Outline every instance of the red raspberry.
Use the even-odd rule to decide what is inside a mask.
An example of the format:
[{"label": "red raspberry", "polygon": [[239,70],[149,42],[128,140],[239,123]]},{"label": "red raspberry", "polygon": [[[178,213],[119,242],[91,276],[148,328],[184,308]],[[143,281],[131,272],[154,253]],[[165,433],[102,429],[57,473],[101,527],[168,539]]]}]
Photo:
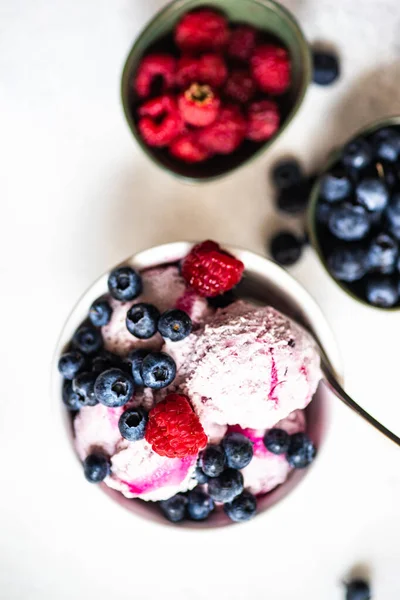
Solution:
[{"label": "red raspberry", "polygon": [[243,70],[236,70],[232,71],[227,81],[224,89],[226,96],[235,101],[245,104],[251,100],[255,94],[256,90],[256,85],[250,74],[247,70],[241,69]]},{"label": "red raspberry", "polygon": [[238,148],[244,138],[247,128],[247,124],[239,108],[235,106],[226,106],[221,110],[219,115],[215,122],[210,125],[199,132],[199,143],[212,153],[225,154],[229,154]]},{"label": "red raspberry", "polygon": [[199,70],[198,72],[199,82],[207,84],[217,88],[223,85],[228,75],[228,71],[225,62],[221,56],[217,54],[203,54],[199,60]]},{"label": "red raspberry", "polygon": [[179,113],[176,101],[172,96],[162,96],[148,101],[141,106],[138,111],[140,118],[138,122],[138,129],[143,139],[149,146],[160,147],[169,145],[177,136],[181,134],[184,128],[182,120]]},{"label": "red raspberry", "polygon": [[164,93],[173,87],[175,78],[176,62],[175,58],[167,54],[150,54],[141,61],[136,74],[134,85],[137,95],[142,98],[148,97],[151,93],[152,84],[154,83],[156,78],[160,78],[162,83],[162,88],[159,93]]},{"label": "red raspberry", "polygon": [[192,83],[199,81],[199,59],[194,57],[185,55],[178,59],[177,65],[176,78],[176,85],[181,88],[185,88]]},{"label": "red raspberry", "polygon": [[197,416],[194,412],[186,396],[177,394],[169,394],[164,400],[160,402],[150,411],[145,436],[146,440],[157,454],[171,458],[183,458],[187,456],[194,456],[207,445],[207,437]]},{"label": "red raspberry", "polygon": [[183,135],[174,140],[169,147],[169,150],[172,156],[187,163],[196,163],[201,162],[210,157],[210,153],[198,143],[198,136],[196,132],[190,132]]},{"label": "red raspberry", "polygon": [[275,102],[268,100],[264,100],[259,102],[255,102],[250,105],[248,109],[248,127],[246,137],[253,141],[259,142],[267,140],[275,134],[279,127],[280,121],[279,109]]},{"label": "red raspberry", "polygon": [[181,116],[185,122],[193,126],[202,127],[209,125],[217,118],[220,106],[220,99],[216,96],[208,85],[200,85],[194,82],[189,89],[179,95],[178,100],[178,105]]},{"label": "red raspberry", "polygon": [[257,46],[251,58],[251,66],[253,76],[262,91],[274,95],[279,95],[284,93],[288,88],[290,84],[291,66],[289,56],[287,50],[283,48],[269,44]]},{"label": "red raspberry", "polygon": [[239,26],[231,32],[227,53],[232,58],[242,60],[247,62],[250,58],[256,45],[257,37],[257,32],[253,27],[243,25],[245,26]]},{"label": "red raspberry", "polygon": [[209,240],[193,247],[189,254],[184,258],[181,268],[182,275],[186,282],[202,296],[213,297],[228,291],[238,284],[241,279],[244,269],[243,263],[230,254],[226,252],[215,242]]},{"label": "red raspberry", "polygon": [[228,40],[229,35],[228,24],[225,18],[220,14],[212,10],[204,9],[188,13],[182,17],[175,30],[175,41],[180,50],[186,52],[199,52],[211,50],[218,50],[222,48]]}]

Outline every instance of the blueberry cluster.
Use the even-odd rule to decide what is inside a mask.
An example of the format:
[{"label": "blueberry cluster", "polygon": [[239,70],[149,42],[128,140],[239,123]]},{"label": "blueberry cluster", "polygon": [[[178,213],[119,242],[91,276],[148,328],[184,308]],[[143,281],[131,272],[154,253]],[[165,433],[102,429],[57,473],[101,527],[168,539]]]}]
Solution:
[{"label": "blueberry cluster", "polygon": [[376,130],[368,136],[355,138],[344,147],[338,159],[328,172],[321,178],[316,212],[317,224],[316,235],[323,257],[332,276],[357,297],[374,306],[386,309],[400,305],[400,127],[387,127]]},{"label": "blueberry cluster", "polygon": [[301,469],[306,468],[314,459],[316,455],[316,449],[313,443],[305,433],[301,432],[290,435],[284,430],[277,428],[268,430],[264,437],[264,445],[272,454],[285,454],[287,461],[292,468]]},{"label": "blueberry cluster", "polygon": [[[74,333],[70,346],[61,356],[58,363],[58,369],[64,378],[62,398],[67,409],[74,413],[83,407],[94,406],[99,403],[111,408],[125,406],[131,399],[137,386],[143,386],[157,390],[170,385],[176,376],[176,365],[172,357],[165,353],[139,349],[133,351],[122,357],[105,350],[100,328],[108,324],[112,315],[112,308],[106,298],[98,298],[89,309],[88,319]],[[192,327],[191,319],[184,311],[172,309],[160,314],[156,307],[142,302],[134,305],[127,311],[126,326],[130,333],[140,339],[148,339],[158,332],[164,337],[177,342],[190,334]],[[108,281],[109,294],[116,300],[123,302],[134,300],[142,293],[142,281],[140,275],[130,267],[121,267],[111,271]],[[119,429],[122,437],[130,441],[137,441],[144,437],[148,416],[141,408],[126,409],[119,419]],[[84,472],[87,479],[95,483],[103,480],[110,472],[109,458],[97,452],[88,456],[84,462]]]}]

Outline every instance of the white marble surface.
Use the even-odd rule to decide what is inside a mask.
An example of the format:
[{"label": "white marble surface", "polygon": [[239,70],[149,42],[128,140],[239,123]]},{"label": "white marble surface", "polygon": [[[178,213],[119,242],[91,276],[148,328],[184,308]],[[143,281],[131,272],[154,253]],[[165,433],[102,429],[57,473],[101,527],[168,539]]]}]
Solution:
[{"label": "white marble surface", "polygon": [[[267,173],[269,163],[286,152],[294,152],[309,171],[322,164],[329,150],[366,122],[389,113],[400,113],[400,16],[397,0],[288,0],[284,3],[297,15],[310,41],[326,41],[337,47],[342,58],[343,78],[331,89],[311,88],[297,119],[267,156],[223,181],[202,187],[187,187],[158,170],[138,151],[124,122],[119,99],[119,80],[124,59],[136,34],[155,10],[166,3],[161,0],[53,0],[1,0],[0,5],[0,180],[1,392],[0,449],[2,458],[0,508],[0,598],[7,600],[155,599],[234,600],[251,597],[290,600],[297,598],[337,600],[343,597],[339,581],[357,566],[371,573],[377,599],[392,600],[400,594],[399,562],[400,506],[399,450],[370,429],[337,402],[334,406],[334,421],[326,449],[309,477],[289,500],[246,526],[196,535],[152,527],[120,511],[80,478],[74,463],[59,450],[59,432],[52,432],[54,409],[48,396],[50,361],[57,334],[74,301],[99,273],[138,249],[169,241],[210,237],[263,252],[267,234],[283,223],[272,211]],[[335,331],[345,360],[348,390],[367,407],[399,433],[398,348],[400,316],[374,312],[351,302],[329,281],[310,250],[302,262],[291,271],[317,298]]]}]

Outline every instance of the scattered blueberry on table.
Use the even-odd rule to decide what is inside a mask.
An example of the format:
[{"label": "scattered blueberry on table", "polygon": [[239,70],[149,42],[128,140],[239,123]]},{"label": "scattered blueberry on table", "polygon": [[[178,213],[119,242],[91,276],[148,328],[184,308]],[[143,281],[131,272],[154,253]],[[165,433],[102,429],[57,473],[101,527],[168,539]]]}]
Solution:
[{"label": "scattered blueberry on table", "polygon": [[345,584],[346,588],[345,596],[345,600],[371,600],[372,597],[369,583],[363,579],[353,579]]},{"label": "scattered blueberry on table", "polygon": [[338,58],[333,52],[331,52],[314,49],[312,53],[313,65],[313,82],[321,86],[328,86],[334,83],[340,77],[340,66]]}]

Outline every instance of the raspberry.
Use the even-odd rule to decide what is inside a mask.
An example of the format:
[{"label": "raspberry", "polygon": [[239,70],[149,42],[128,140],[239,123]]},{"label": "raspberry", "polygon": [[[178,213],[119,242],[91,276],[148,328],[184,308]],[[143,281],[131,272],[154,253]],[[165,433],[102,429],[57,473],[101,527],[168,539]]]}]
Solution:
[{"label": "raspberry", "polygon": [[179,137],[172,142],[169,148],[171,155],[187,163],[196,163],[201,162],[210,157],[210,153],[198,143],[198,137],[196,132],[190,132]]},{"label": "raspberry", "polygon": [[225,62],[222,57],[217,54],[203,54],[199,60],[199,69],[198,74],[199,82],[207,84],[217,88],[223,85],[228,75],[228,71]]},{"label": "raspberry", "polygon": [[177,65],[176,76],[175,82],[177,86],[181,88],[185,88],[192,83],[199,81],[199,60],[191,56],[185,56],[185,55],[178,59]]},{"label": "raspberry", "polygon": [[186,282],[202,296],[213,297],[228,291],[238,284],[242,276],[244,268],[243,263],[230,254],[226,252],[215,242],[209,240],[193,247],[189,254],[184,258],[181,268],[182,275]]},{"label": "raspberry", "polygon": [[209,125],[217,118],[220,106],[220,101],[208,85],[200,85],[194,82],[189,89],[179,95],[178,100],[178,105],[181,116],[185,122],[193,126],[202,127]]},{"label": "raspberry", "polygon": [[140,118],[138,122],[138,129],[142,138],[149,146],[160,147],[169,145],[183,130],[183,123],[179,113],[176,101],[173,97],[165,95],[148,101],[141,106],[138,111]]},{"label": "raspberry", "polygon": [[136,74],[134,85],[137,95],[142,98],[148,97],[151,93],[153,84],[158,80],[161,80],[161,89],[157,91],[162,94],[172,88],[174,84],[176,65],[176,60],[171,56],[167,54],[150,54],[141,61]]},{"label": "raspberry", "polygon": [[197,416],[194,412],[186,396],[177,394],[169,394],[164,400],[160,402],[150,411],[145,436],[146,440],[157,454],[171,458],[183,458],[187,456],[194,456],[207,445],[207,437]]},{"label": "raspberry", "polygon": [[233,30],[230,36],[227,52],[231,58],[242,60],[247,62],[250,58],[256,45],[257,37],[257,32],[254,28],[247,26],[240,26]]},{"label": "raspberry", "polygon": [[288,89],[290,82],[291,67],[288,52],[284,48],[268,44],[257,46],[251,58],[251,66],[253,76],[262,91],[274,95],[279,95],[283,93]]},{"label": "raspberry", "polygon": [[242,69],[232,71],[227,81],[224,89],[226,96],[233,100],[244,104],[250,101],[253,97],[256,91],[256,85],[250,74],[247,70]]},{"label": "raspberry", "polygon": [[198,52],[221,49],[225,45],[228,40],[229,35],[228,24],[225,18],[220,14],[208,9],[188,13],[182,17],[175,30],[175,42],[180,49],[185,52]]},{"label": "raspberry", "polygon": [[248,127],[246,137],[252,141],[259,142],[267,140],[275,134],[279,127],[280,121],[279,109],[276,103],[270,100],[264,100],[252,103],[248,109]]},{"label": "raspberry", "polygon": [[212,153],[229,154],[238,148],[244,138],[247,128],[247,124],[239,108],[235,106],[226,106],[221,110],[219,115],[215,122],[210,125],[199,132],[199,143]]}]

